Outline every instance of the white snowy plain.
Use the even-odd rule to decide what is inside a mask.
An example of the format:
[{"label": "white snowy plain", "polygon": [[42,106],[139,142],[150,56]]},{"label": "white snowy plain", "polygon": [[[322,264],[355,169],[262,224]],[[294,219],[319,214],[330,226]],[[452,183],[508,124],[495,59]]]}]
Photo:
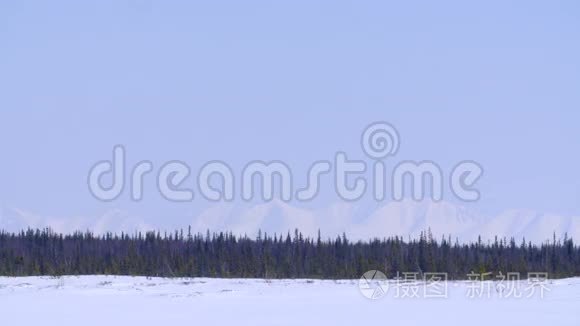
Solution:
[{"label": "white snowy plain", "polygon": [[501,299],[493,290],[490,297],[470,298],[468,282],[448,282],[447,298],[397,298],[391,285],[385,296],[376,300],[366,299],[360,291],[358,280],[263,280],[257,279],[159,278],[107,276],[58,277],[0,277],[0,319],[3,325],[153,325],[363,325],[367,324],[404,325],[549,325],[580,326],[580,278],[549,281],[549,290],[543,297]]}]

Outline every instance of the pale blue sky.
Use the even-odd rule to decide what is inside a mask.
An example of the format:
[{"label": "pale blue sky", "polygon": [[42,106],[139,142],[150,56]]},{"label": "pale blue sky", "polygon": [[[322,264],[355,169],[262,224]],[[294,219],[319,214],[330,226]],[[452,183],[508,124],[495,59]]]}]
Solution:
[{"label": "pale blue sky", "polygon": [[[98,203],[88,192],[85,180],[90,166],[97,161],[109,158],[114,144],[126,145],[129,162],[151,159],[156,165],[178,158],[197,168],[205,161],[220,159],[231,163],[238,171],[249,160],[285,160],[300,174],[315,160],[331,159],[336,150],[343,150],[354,158],[365,158],[358,145],[361,130],[375,120],[389,121],[398,128],[402,138],[401,149],[393,161],[430,159],[448,169],[461,159],[477,160],[486,170],[479,184],[483,199],[475,205],[479,210],[494,212],[509,208],[527,208],[563,214],[580,215],[580,129],[580,4],[576,1],[483,1],[478,4],[462,1],[413,2],[271,1],[130,1],[1,1],[0,6],[0,204],[52,216],[97,215],[110,208],[120,208],[149,218],[190,216],[207,204],[201,200],[180,204],[168,203],[151,191],[142,203],[130,203],[127,192],[118,202]],[[328,192],[309,206],[324,205],[336,199]]]}]

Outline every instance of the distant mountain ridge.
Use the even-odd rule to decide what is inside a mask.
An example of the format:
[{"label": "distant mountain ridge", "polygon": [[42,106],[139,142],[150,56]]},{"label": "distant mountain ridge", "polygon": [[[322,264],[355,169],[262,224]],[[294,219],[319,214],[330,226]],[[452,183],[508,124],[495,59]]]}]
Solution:
[{"label": "distant mountain ridge", "polygon": [[401,236],[405,238],[417,238],[422,231],[430,230],[434,237],[438,238],[451,236],[462,241],[476,241],[480,235],[483,240],[493,240],[496,236],[501,239],[514,237],[519,240],[524,238],[535,243],[551,240],[555,232],[556,238],[571,238],[580,240],[580,217],[564,216],[540,213],[529,210],[507,210],[496,216],[486,216],[464,207],[447,202],[418,202],[410,200],[391,202],[363,214],[356,212],[356,204],[348,203],[338,203],[322,209],[312,210],[297,207],[281,201],[276,200],[266,203],[247,207],[231,206],[223,211],[212,207],[193,219],[192,226],[196,229],[227,230],[239,234],[255,235],[258,229],[268,233],[284,233],[298,229],[305,235],[316,236],[319,228],[324,236],[335,236],[344,232],[349,238],[363,240],[375,237]]},{"label": "distant mountain ridge", "polygon": [[[353,240],[399,236],[405,238],[417,238],[422,231],[430,230],[436,239],[449,236],[462,242],[476,240],[480,235],[484,241],[493,240],[496,236],[501,239],[514,237],[518,241],[524,238],[535,243],[551,240],[554,234],[559,238],[567,237],[580,241],[580,217],[554,215],[541,213],[529,210],[507,210],[495,216],[485,216],[462,206],[447,202],[413,201],[390,202],[384,205],[362,211],[356,203],[339,202],[321,209],[306,209],[278,200],[257,204],[244,203],[240,204],[227,203],[211,205],[183,226],[191,225],[194,232],[217,231],[230,231],[236,234],[246,234],[253,237],[260,230],[269,234],[285,234],[297,229],[305,235],[315,237],[320,229],[323,237],[334,237],[343,233]],[[15,231],[29,227],[36,228],[52,227],[55,231],[66,233],[78,230],[90,230],[96,233],[113,232],[133,232],[137,230],[168,229],[131,216],[127,213],[120,210],[112,210],[97,218],[59,218],[38,216],[18,209],[5,210],[0,222],[0,228]]]}]

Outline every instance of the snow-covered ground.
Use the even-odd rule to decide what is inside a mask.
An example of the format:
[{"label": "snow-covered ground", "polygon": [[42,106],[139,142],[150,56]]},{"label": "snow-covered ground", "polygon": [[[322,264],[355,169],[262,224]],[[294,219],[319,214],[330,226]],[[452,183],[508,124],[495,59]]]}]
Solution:
[{"label": "snow-covered ground", "polygon": [[[385,295],[381,299],[372,300],[365,297],[360,290],[358,280],[331,281],[303,280],[200,279],[171,279],[136,277],[84,276],[58,278],[42,277],[0,278],[0,319],[3,325],[118,325],[361,325],[506,325],[580,325],[580,278],[550,281],[542,299],[538,292],[531,299],[524,293],[522,298],[501,298],[497,291],[497,284],[490,284],[492,290],[474,298],[473,282],[449,282],[445,297],[425,297],[424,288],[419,287],[418,298],[403,298],[394,282],[390,282]],[[528,281],[521,281],[522,290]]]}]

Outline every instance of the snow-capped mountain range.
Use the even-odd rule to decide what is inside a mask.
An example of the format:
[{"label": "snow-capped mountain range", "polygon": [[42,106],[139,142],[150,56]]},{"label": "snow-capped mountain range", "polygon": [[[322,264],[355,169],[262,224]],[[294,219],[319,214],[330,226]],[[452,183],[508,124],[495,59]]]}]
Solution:
[{"label": "snow-capped mountain range", "polygon": [[430,229],[434,237],[438,238],[451,236],[462,241],[476,241],[479,235],[484,240],[492,240],[496,236],[500,239],[514,237],[519,240],[524,239],[537,243],[552,239],[555,232],[557,238],[563,238],[566,234],[569,238],[580,239],[580,216],[575,217],[544,214],[528,210],[507,210],[496,216],[485,216],[464,207],[447,202],[419,202],[407,200],[399,202],[392,202],[370,209],[361,207],[353,203],[337,203],[323,209],[311,210],[296,207],[282,201],[275,201],[250,207],[242,210],[234,206],[226,206],[212,207],[193,220],[192,226],[196,229],[231,230],[235,233],[254,235],[258,229],[270,233],[288,232],[297,228],[306,235],[315,236],[319,228],[324,236],[335,236],[344,233],[352,239],[367,239],[375,237],[401,236],[405,238],[418,238],[421,232]]},{"label": "snow-capped mountain range", "polygon": [[[554,232],[558,238],[563,238],[567,233],[568,238],[580,239],[580,216],[563,216],[539,213],[529,210],[507,210],[495,216],[485,216],[464,207],[447,202],[413,201],[390,202],[385,205],[369,208],[356,203],[339,202],[321,209],[305,209],[276,199],[270,202],[258,204],[217,204],[210,206],[183,226],[191,225],[194,232],[217,231],[231,231],[235,234],[246,234],[253,237],[260,230],[269,234],[293,232],[295,228],[308,236],[315,236],[320,228],[323,237],[334,237],[344,232],[349,238],[363,240],[375,237],[401,236],[405,238],[417,238],[421,232],[430,229],[434,237],[438,238],[451,236],[462,241],[474,241],[480,236],[485,240],[492,240],[496,235],[499,239],[514,237],[518,240],[524,239],[537,243],[552,239]],[[132,232],[139,230],[167,229],[141,219],[132,217],[126,212],[118,210],[109,211],[102,216],[94,218],[59,218],[38,216],[18,209],[5,209],[0,222],[0,229],[14,231],[29,227],[36,228],[50,227],[58,232],[70,232],[78,230],[91,230],[96,233],[111,232]]]}]

